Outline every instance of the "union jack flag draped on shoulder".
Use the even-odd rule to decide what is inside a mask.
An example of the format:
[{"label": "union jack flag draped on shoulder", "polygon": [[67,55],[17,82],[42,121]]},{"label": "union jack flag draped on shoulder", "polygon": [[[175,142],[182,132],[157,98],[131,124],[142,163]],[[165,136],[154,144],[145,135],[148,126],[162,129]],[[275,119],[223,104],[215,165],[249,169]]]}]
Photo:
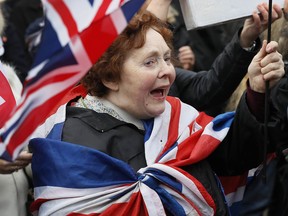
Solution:
[{"label": "union jack flag draped on shoulder", "polygon": [[43,30],[41,42],[37,51],[32,68],[29,72],[24,84],[22,96],[18,106],[11,110],[10,117],[0,131],[1,138],[0,143],[0,157],[7,159],[15,159],[23,148],[27,145],[28,141],[37,127],[44,122],[55,105],[86,73],[113,41],[117,36],[126,26],[129,21],[142,5],[145,0],[43,0],[43,5],[45,17],[45,26]]},{"label": "union jack flag draped on shoulder", "polygon": [[[145,216],[149,215],[158,216],[165,215],[166,210],[177,216],[192,215],[214,215],[216,208],[214,201],[203,185],[195,178],[179,167],[196,163],[204,159],[214,151],[226,135],[233,120],[234,113],[226,113],[213,119],[203,113],[199,113],[192,107],[183,103],[178,99],[167,97],[165,112],[151,120],[145,121],[145,134],[143,142],[145,149],[145,156],[147,167],[142,168],[136,172],[126,163],[94,149],[83,146],[61,141],[61,136],[66,114],[66,106],[62,105],[55,114],[51,115],[42,126],[38,128],[39,137],[47,137],[32,139],[30,143],[33,153],[32,165],[35,201],[30,208],[35,215],[68,215],[72,216],[97,215],[120,215]],[[158,144],[160,139],[164,146]]]}]

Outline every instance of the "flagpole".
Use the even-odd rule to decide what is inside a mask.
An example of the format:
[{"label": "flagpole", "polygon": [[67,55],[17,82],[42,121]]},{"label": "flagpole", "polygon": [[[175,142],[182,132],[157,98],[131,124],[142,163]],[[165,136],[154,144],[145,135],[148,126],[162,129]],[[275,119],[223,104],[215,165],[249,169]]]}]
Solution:
[{"label": "flagpole", "polygon": [[[270,94],[269,81],[266,81],[265,84],[265,103],[264,130],[264,155],[263,168],[262,177],[264,182],[266,182],[266,178],[267,178],[266,174],[267,164],[267,150],[269,142],[268,133],[268,122],[270,110],[269,109],[269,100]],[[268,22],[267,37],[267,42],[268,44],[271,40],[271,36],[272,20],[272,0],[269,0]]]}]

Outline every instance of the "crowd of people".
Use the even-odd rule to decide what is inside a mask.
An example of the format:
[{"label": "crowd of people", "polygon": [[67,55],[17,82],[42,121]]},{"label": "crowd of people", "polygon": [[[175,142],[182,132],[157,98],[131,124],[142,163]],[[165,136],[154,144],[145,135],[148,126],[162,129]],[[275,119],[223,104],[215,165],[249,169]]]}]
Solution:
[{"label": "crowd of people", "polygon": [[[11,162],[0,159],[0,190],[8,195],[0,197],[0,210],[2,216],[54,215],[92,214],[121,215],[262,215],[287,215],[288,210],[286,206],[288,193],[287,181],[288,141],[288,83],[287,76],[288,0],[282,6],[274,4],[272,10],[272,41],[266,41],[269,13],[268,3],[259,4],[256,11],[249,17],[236,23],[230,23],[229,32],[224,30],[226,24],[191,32],[186,30],[182,19],[178,0],[147,0],[125,29],[75,87],[65,105],[55,113],[64,121],[53,128],[41,126],[37,137],[30,140],[29,151],[25,149],[16,160]],[[11,69],[11,86],[20,86],[14,93],[19,97],[22,86],[34,58],[29,45],[34,44],[30,36],[28,45],[27,35],[36,24],[38,37],[43,14],[41,2],[34,0],[5,0],[1,5],[3,20],[0,24],[4,51],[1,61]],[[226,192],[227,182],[221,182],[218,177],[244,176],[250,171],[261,167],[267,161],[267,182],[263,182],[256,174],[247,184],[245,191],[241,196],[242,203],[235,212],[227,201]],[[212,42],[209,32],[213,29],[226,36],[224,42],[218,37],[216,43],[221,51],[214,56]],[[264,107],[267,81],[270,89],[268,125],[264,124],[265,111]],[[266,125],[269,139],[266,153],[264,130]],[[18,44],[19,53],[26,58],[14,54],[13,42]],[[212,64],[203,60],[199,53],[213,60]]]}]

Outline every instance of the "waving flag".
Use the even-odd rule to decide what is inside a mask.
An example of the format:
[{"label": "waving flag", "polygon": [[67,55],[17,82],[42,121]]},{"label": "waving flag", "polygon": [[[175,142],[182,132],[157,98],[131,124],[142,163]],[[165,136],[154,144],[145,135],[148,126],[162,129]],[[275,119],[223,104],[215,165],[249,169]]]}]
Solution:
[{"label": "waving flag", "polygon": [[86,73],[113,41],[122,30],[126,27],[127,23],[140,8],[145,0],[56,0],[44,0],[43,4],[45,15],[45,26],[43,30],[42,37],[32,68],[29,72],[25,82],[24,88],[21,101],[4,126],[0,131],[1,136],[0,151],[0,157],[7,159],[15,159],[21,150],[27,143],[29,139],[37,127],[44,122],[51,111],[58,102]]},{"label": "waving flag", "polygon": [[[196,163],[205,158],[217,147],[226,135],[233,119],[234,113],[225,114],[214,119],[202,113],[198,113],[194,108],[182,103],[177,98],[168,98],[164,113],[154,119],[145,122],[145,131],[144,142],[147,166],[136,172],[126,163],[94,149],[61,141],[61,135],[66,109],[61,106],[53,117],[56,121],[54,127],[50,127],[50,121],[47,127],[42,127],[43,131],[39,133],[47,136],[47,138],[38,138],[32,139],[30,144],[33,151],[33,159],[32,164],[35,201],[31,207],[35,215],[135,215],[139,216],[143,215],[163,216],[167,209],[175,215],[215,215],[215,203],[203,185],[195,178],[178,167]],[[159,136],[163,142],[164,147],[154,144],[159,142]]]}]

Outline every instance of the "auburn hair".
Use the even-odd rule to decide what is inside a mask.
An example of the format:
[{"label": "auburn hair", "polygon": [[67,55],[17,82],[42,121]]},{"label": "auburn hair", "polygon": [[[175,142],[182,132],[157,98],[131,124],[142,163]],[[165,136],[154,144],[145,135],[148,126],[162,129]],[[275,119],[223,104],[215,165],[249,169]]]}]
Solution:
[{"label": "auburn hair", "polygon": [[151,28],[160,33],[164,39],[170,49],[173,50],[173,33],[170,29],[167,23],[162,21],[155,16],[151,13],[147,11],[143,11],[140,13],[135,15],[129,23],[125,29],[115,40],[112,44],[106,51],[91,68],[82,80],[81,82],[86,89],[90,94],[95,96],[102,97],[107,94],[109,89],[103,84],[103,81],[110,82],[119,82],[121,78],[121,73],[125,59],[128,57],[130,50],[140,48],[144,46],[146,39],[146,35],[147,31]]}]

